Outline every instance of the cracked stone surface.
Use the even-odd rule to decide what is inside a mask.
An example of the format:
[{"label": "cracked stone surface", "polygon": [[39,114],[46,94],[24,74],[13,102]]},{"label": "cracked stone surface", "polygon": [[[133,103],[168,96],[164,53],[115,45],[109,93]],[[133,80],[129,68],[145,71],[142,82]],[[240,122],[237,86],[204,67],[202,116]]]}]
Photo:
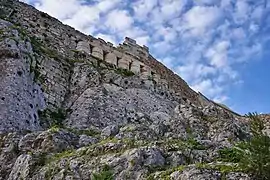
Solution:
[{"label": "cracked stone surface", "polygon": [[[189,88],[186,83],[163,65],[150,56],[147,47],[141,47],[142,54],[136,57],[130,70],[118,69],[119,65],[128,68],[128,62],[132,60],[127,54],[137,53],[134,49],[130,51],[123,44],[121,51],[110,44],[83,34],[44,13],[38,11],[32,7],[18,1],[8,0],[2,0],[0,6],[0,120],[0,180],[15,180],[19,179],[40,180],[52,179],[83,180],[89,180],[101,176],[117,180],[166,179],[176,180],[207,179],[219,180],[223,178],[229,179],[252,180],[250,175],[238,172],[230,172],[226,174],[214,169],[200,168],[198,164],[214,165],[219,157],[219,150],[224,148],[231,147],[237,142],[251,137],[249,120],[217,104]],[[265,133],[270,134],[269,116],[263,115],[266,123]]]}]

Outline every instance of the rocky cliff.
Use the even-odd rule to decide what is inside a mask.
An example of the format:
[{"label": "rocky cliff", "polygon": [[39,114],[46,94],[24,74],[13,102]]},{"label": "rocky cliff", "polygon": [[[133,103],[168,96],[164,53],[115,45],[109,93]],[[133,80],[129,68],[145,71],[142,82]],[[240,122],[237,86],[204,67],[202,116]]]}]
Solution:
[{"label": "rocky cliff", "polygon": [[233,146],[235,142],[246,139],[250,136],[249,125],[247,119],[215,103],[189,88],[187,83],[151,56],[147,47],[137,45],[135,40],[126,38],[124,43],[116,47],[110,43],[81,33],[44,13],[18,1],[0,0],[0,133],[0,179],[6,180],[25,179],[71,179],[178,179],[251,179],[250,175],[232,171],[225,173],[218,168],[206,168],[198,167],[198,163],[216,165],[220,149]]}]

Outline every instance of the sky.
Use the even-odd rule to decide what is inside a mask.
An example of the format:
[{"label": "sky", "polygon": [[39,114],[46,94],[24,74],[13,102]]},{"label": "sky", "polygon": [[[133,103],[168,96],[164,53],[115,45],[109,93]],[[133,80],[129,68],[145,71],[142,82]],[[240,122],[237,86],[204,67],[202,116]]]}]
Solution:
[{"label": "sky", "polygon": [[200,92],[217,102],[225,104],[233,110],[241,114],[251,112],[270,113],[270,8],[270,0],[131,0],[21,0],[34,6],[38,9],[83,32],[103,39],[117,45],[123,41],[124,37],[130,37],[136,40],[138,44],[148,46],[152,55],[181,77],[196,91]]}]

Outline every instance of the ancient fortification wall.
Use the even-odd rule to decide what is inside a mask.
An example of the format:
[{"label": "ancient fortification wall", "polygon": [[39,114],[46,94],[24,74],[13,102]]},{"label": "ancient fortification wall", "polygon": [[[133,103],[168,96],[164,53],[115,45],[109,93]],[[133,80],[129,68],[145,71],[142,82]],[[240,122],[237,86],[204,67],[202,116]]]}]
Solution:
[{"label": "ancient fortification wall", "polygon": [[[172,101],[177,102],[185,101],[186,103],[204,107],[210,105],[218,105],[199,93],[197,93],[190,89],[186,82],[150,55],[148,47],[138,45],[135,40],[126,37],[123,43],[116,47],[110,43],[100,39],[85,35],[71,27],[63,24],[56,19],[26,4],[13,0],[1,0],[0,7],[0,45],[2,48],[0,55],[2,69],[7,69],[7,71],[0,71],[0,77],[3,77],[0,83],[0,119],[4,119],[0,124],[0,131],[16,129],[19,130],[29,130],[41,128],[39,121],[43,112],[48,110],[55,112],[62,108],[67,110],[84,90],[82,86],[74,87],[78,80],[73,76],[77,76],[83,79],[90,78],[93,82],[93,87],[96,87],[99,80],[99,76],[92,77],[88,76],[82,78],[80,75],[86,75],[79,69],[85,66],[96,69],[115,70],[115,72],[120,72],[115,68],[121,68],[133,72],[140,85],[143,84],[143,88],[151,89],[152,92],[170,97]],[[15,55],[10,56],[10,49],[16,50]],[[26,107],[25,108],[25,104],[30,104]]]},{"label": "ancient fortification wall", "polygon": [[[45,42],[49,48],[53,49],[63,54],[64,57],[74,57],[74,50],[81,51],[94,57],[114,65],[120,68],[127,69],[139,75],[144,79],[152,79],[159,84],[166,86],[170,91],[180,95],[185,98],[186,98],[195,103],[197,102],[198,94],[190,89],[185,81],[171,71],[149,54],[149,49],[145,46],[139,46],[135,40],[126,37],[124,42],[117,47],[114,47],[110,42],[106,42],[102,39],[85,35],[71,27],[63,24],[56,19],[51,17],[45,13],[40,12],[26,4],[15,1],[13,7],[16,8],[10,10],[9,19],[16,19],[18,24],[25,29],[32,35],[36,36],[41,42]],[[48,72],[59,72],[62,77],[65,71],[66,70],[59,68],[60,65],[56,63],[55,66],[51,66]],[[56,95],[56,97],[62,99],[62,95]]]}]

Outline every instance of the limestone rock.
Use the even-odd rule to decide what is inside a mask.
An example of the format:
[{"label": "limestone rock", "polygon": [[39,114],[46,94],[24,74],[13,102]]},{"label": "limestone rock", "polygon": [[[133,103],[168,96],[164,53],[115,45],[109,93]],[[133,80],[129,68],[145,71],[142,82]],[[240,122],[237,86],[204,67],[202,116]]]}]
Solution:
[{"label": "limestone rock", "polygon": [[231,180],[237,180],[235,179],[240,180],[249,180],[253,179],[246,174],[244,173],[229,173],[226,175],[226,179]]},{"label": "limestone rock", "polygon": [[94,144],[98,142],[99,141],[95,138],[90,136],[84,135],[80,135],[79,140],[79,146],[81,147]]},{"label": "limestone rock", "polygon": [[19,155],[18,144],[22,135],[15,133],[8,133],[10,134],[0,136],[0,163],[0,179],[3,180],[8,178],[9,174],[11,171],[17,158]]},{"label": "limestone rock", "polygon": [[102,130],[101,135],[105,137],[112,137],[118,134],[119,131],[119,127],[116,125],[110,125],[112,126],[108,126]]},{"label": "limestone rock", "polygon": [[174,179],[179,180],[206,180],[204,179],[213,180],[217,180],[221,178],[221,173],[217,172],[218,171],[208,170],[202,170],[194,168],[192,168],[184,170],[181,174],[176,174],[180,176],[175,176]]},{"label": "limestone rock", "polygon": [[[253,178],[243,173],[230,172],[224,175],[219,170],[198,168],[198,164],[210,164],[217,161],[220,149],[232,147],[235,143],[251,138],[250,127],[247,119],[193,91],[183,80],[150,55],[148,47],[138,45],[135,40],[128,38],[117,47],[101,39],[85,35],[51,17],[47,14],[39,11],[19,1],[13,0],[1,0],[0,11],[0,122],[0,180],[26,179],[33,180],[57,179],[78,180],[98,179],[137,180],[150,178],[159,179],[169,178],[176,180],[208,179],[219,180],[226,176],[227,179],[240,179],[247,180]],[[270,126],[267,121],[265,133],[269,133]]]},{"label": "limestone rock", "polygon": [[42,93],[41,88],[37,83],[33,81],[32,73],[30,71],[30,66],[33,56],[33,52],[31,46],[26,40],[22,38],[24,36],[17,30],[12,29],[12,24],[0,19],[0,23],[1,31],[5,31],[5,34],[1,34],[1,36],[6,36],[5,41],[1,40],[0,44],[1,54],[0,68],[1,70],[0,75],[1,79],[0,84],[0,119],[2,120],[0,123],[0,133],[9,131],[32,130],[41,130],[40,124],[38,120],[38,110],[45,107],[44,96]]},{"label": "limestone rock", "polygon": [[64,131],[58,130],[60,131],[55,132],[51,130],[47,130],[49,131],[40,132],[36,132],[29,134],[26,135],[22,138],[21,139],[19,143],[19,150],[23,152],[32,152],[53,153],[61,152],[65,150],[72,149],[76,148],[78,145],[79,138],[75,135],[71,133]]},{"label": "limestone rock", "polygon": [[8,180],[14,180],[27,179],[32,172],[33,161],[31,155],[29,155],[21,154],[17,159],[9,176]]},{"label": "limestone rock", "polygon": [[145,165],[159,166],[163,166],[165,164],[165,160],[161,153],[158,149],[148,149],[145,153],[144,157],[146,158],[145,163]]}]

